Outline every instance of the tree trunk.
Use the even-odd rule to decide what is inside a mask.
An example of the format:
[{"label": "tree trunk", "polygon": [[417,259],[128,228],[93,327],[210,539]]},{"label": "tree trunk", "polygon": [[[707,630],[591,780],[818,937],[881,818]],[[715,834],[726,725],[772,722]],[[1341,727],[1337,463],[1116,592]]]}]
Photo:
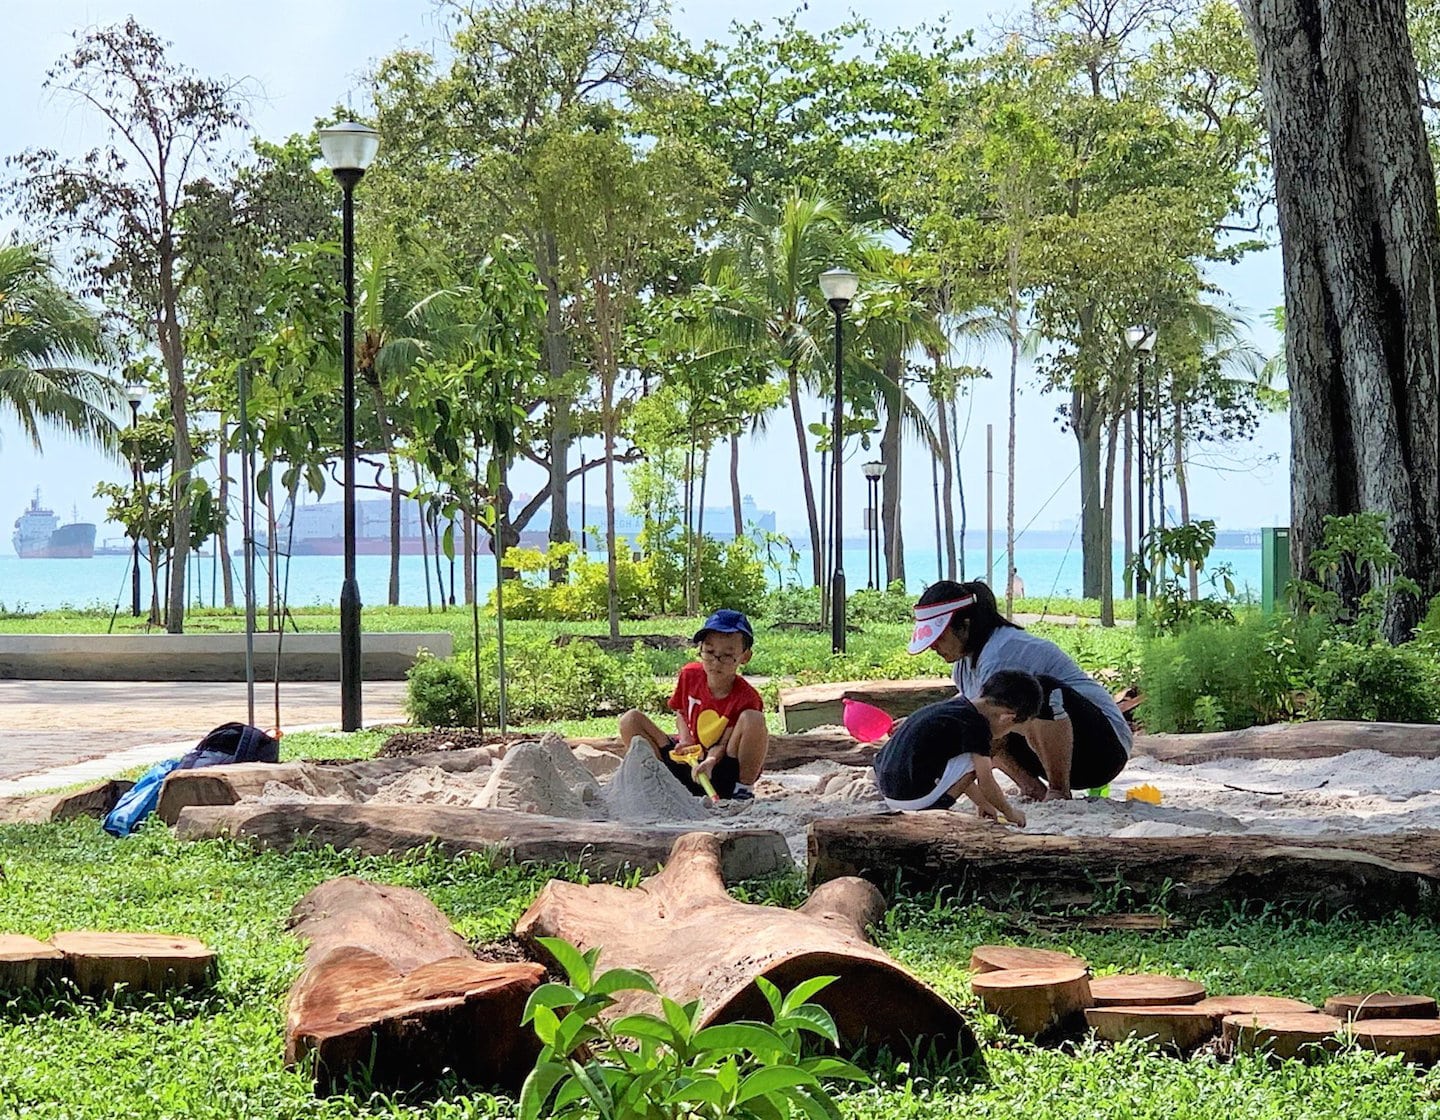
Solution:
[{"label": "tree trunk", "polygon": [[462,565],[464,596],[463,602],[468,605],[476,602],[476,558],[478,551],[478,546],[475,520],[467,509],[462,512]]},{"label": "tree trunk", "polygon": [[401,487],[399,479],[399,458],[392,452],[388,456],[391,477],[389,518],[390,538],[390,565],[388,594],[387,598],[389,606],[398,606],[400,602],[401,514]]},{"label": "tree trunk", "polygon": [[[573,401],[558,390],[569,370],[568,338],[558,275],[559,253],[554,235],[547,231],[541,234],[541,251],[537,255],[539,279],[544,288],[546,307],[543,347],[548,374],[557,395],[550,400],[549,415],[550,456],[548,481],[550,520],[548,539],[551,544],[568,543],[571,539],[568,515],[568,454],[573,436],[572,409]],[[568,565],[557,557],[550,565],[550,579],[553,584],[564,583],[568,576]]]},{"label": "tree trunk", "polygon": [[814,586],[823,586],[823,551],[814,490],[811,478],[808,454],[807,433],[801,407],[798,371],[793,363],[788,372],[788,387],[792,415],[796,436],[802,486],[805,499],[811,545]]},{"label": "tree trunk", "polygon": [[[562,937],[584,951],[603,947],[602,967],[646,970],[659,989],[678,1003],[703,1002],[701,1025],[770,1017],[755,981],[762,975],[785,991],[820,974],[836,978],[812,999],[830,1011],[842,1041],[849,1048],[865,1042],[907,1051],[924,1037],[942,1054],[973,1054],[975,1042],[961,1015],[939,995],[866,940],[867,928],[877,923],[886,908],[881,894],[868,883],[852,879],[837,880],[812,893],[797,911],[742,902],[727,894],[721,872],[721,837],[710,833],[692,833],[677,840],[665,869],[631,889],[609,884],[582,885],[552,879],[517,923],[516,934],[532,951],[543,953],[538,937]],[[658,1011],[658,1000],[645,992],[620,992],[604,1014],[608,1019],[638,1011]]]},{"label": "tree trunk", "polygon": [[[954,507],[954,486],[955,474],[952,463],[952,439],[948,413],[950,403],[942,397],[937,396],[935,400],[941,474],[945,579],[957,580],[957,564]],[[938,376],[942,367],[938,353],[935,357],[936,372]]]},{"label": "tree trunk", "polygon": [[966,571],[965,552],[968,527],[968,513],[966,503],[963,475],[960,465],[960,443],[958,425],[958,406],[953,397],[950,402],[951,416],[951,429],[955,434],[954,440],[955,474],[960,511],[960,520],[957,547],[958,579],[964,582]]},{"label": "tree trunk", "polygon": [[1119,417],[1112,411],[1107,427],[1106,453],[1103,486],[1103,509],[1102,520],[1104,575],[1101,598],[1101,625],[1114,627],[1113,533],[1113,504],[1115,465],[1118,441]]},{"label": "tree trunk", "polygon": [[881,457],[889,465],[881,481],[881,524],[884,537],[886,568],[885,588],[897,581],[904,583],[906,579],[903,530],[900,518],[902,469],[902,428],[904,397],[900,384],[902,357],[896,355],[887,358],[882,383],[886,413],[881,441]]},{"label": "tree trunk", "polygon": [[159,294],[158,341],[167,376],[167,385],[174,429],[171,478],[172,520],[173,525],[171,570],[181,575],[169,581],[166,617],[167,632],[179,634],[184,630],[185,598],[184,570],[189,553],[191,516],[189,488],[193,462],[193,449],[189,435],[188,394],[184,366],[184,346],[178,311],[179,295],[175,285],[176,253],[168,233],[161,241],[158,265]]},{"label": "tree trunk", "polygon": [[1083,558],[1083,597],[1100,599],[1105,578],[1104,553],[1106,542],[1101,501],[1101,419],[1094,397],[1076,388],[1072,393],[1070,416],[1072,430],[1077,440],[1079,455],[1081,498],[1081,534]]},{"label": "tree trunk", "polygon": [[216,546],[222,573],[223,605],[228,610],[234,610],[233,574],[230,564],[230,549],[228,539],[229,507],[229,458],[228,449],[229,425],[225,413],[220,414],[217,450],[218,458],[218,500],[221,513],[218,522]]},{"label": "tree trunk", "polygon": [[[1428,598],[1440,591],[1440,449],[1436,449],[1440,322],[1436,275],[1440,262],[1435,179],[1419,102],[1417,73],[1402,0],[1248,0],[1244,6],[1255,42],[1273,157],[1285,276],[1286,344],[1292,435],[1292,562],[1297,573],[1307,573],[1309,556],[1323,540],[1323,518],[1365,510],[1385,514],[1389,543],[1401,558],[1400,571],[1418,583],[1423,597],[1392,596],[1382,628],[1392,643],[1409,637]],[[1349,598],[1366,590],[1359,586],[1343,589]]]},{"label": "tree trunk", "polygon": [[730,436],[730,483],[734,538],[738,540],[746,534],[741,510],[742,500],[739,478],[739,432],[732,432]]},{"label": "tree trunk", "polygon": [[1133,470],[1132,466],[1133,446],[1132,416],[1127,407],[1123,420],[1123,474],[1122,478],[1123,496],[1123,528],[1125,567],[1123,574],[1123,594],[1126,601],[1131,600],[1133,593],[1134,575],[1132,570],[1135,543],[1133,536]]},{"label": "tree trunk", "polygon": [[1010,367],[1008,389],[1007,503],[1006,526],[1005,613],[1007,617],[1013,614],[1014,601],[1012,572],[1017,570],[1015,559],[1015,529],[1016,407],[1018,367],[1021,345],[1018,299],[1018,246],[1012,237],[1007,254],[1010,279],[1008,290],[1008,331],[1010,339]]},{"label": "tree trunk", "polygon": [[[1176,400],[1174,409],[1173,444],[1175,474],[1180,506],[1180,521],[1182,525],[1189,525],[1190,515],[1188,496],[1188,485],[1185,466],[1183,421],[1180,403]],[[1187,562],[1189,593],[1190,601],[1199,600],[1198,567],[1194,562]]]}]

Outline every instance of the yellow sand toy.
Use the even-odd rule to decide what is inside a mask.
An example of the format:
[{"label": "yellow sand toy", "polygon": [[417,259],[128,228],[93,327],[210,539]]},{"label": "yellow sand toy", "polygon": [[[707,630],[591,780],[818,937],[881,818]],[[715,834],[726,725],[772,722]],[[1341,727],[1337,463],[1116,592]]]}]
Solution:
[{"label": "yellow sand toy", "polygon": [[1126,800],[1136,800],[1157,806],[1161,804],[1163,797],[1162,791],[1152,785],[1147,783],[1132,788],[1126,791]]},{"label": "yellow sand toy", "polygon": [[671,759],[678,763],[690,765],[693,777],[703,789],[712,803],[717,804],[720,800],[708,774],[695,773],[695,768],[703,757],[702,753],[704,748],[700,744],[696,743],[684,747],[677,745],[669,751]]}]

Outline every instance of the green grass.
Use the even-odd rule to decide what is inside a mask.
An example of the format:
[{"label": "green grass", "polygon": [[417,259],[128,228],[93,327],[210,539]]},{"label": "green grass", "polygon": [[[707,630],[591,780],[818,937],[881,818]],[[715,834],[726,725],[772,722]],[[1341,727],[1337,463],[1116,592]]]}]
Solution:
[{"label": "green grass", "polygon": [[[361,857],[331,852],[263,853],[226,842],[179,843],[154,823],[123,843],[104,837],[93,820],[54,825],[0,827],[0,930],[43,937],[68,928],[156,930],[201,937],[222,955],[218,987],[206,995],[90,1001],[60,997],[0,999],[0,1117],[54,1120],[408,1117],[442,1119],[513,1116],[513,1101],[451,1085],[429,1100],[371,1096],[315,1098],[306,1077],[281,1067],[285,998],[302,962],[301,946],[284,932],[284,917],[307,889],[333,875],[354,874],[422,889],[472,939],[506,934],[544,880],[544,873],[497,866],[480,856]],[[885,920],[880,942],[921,977],[968,1009],[986,1049],[987,1076],[971,1083],[957,1069],[874,1060],[878,1085],[843,1098],[846,1117],[1089,1119],[1098,1117],[1203,1120],[1238,1115],[1250,1120],[1421,1117],[1440,1116],[1440,1074],[1420,1075],[1393,1062],[1354,1052],[1318,1066],[1156,1058],[1133,1046],[1038,1049],[1005,1035],[969,998],[965,970],[973,944],[1009,940],[1082,953],[1099,972],[1121,969],[1187,973],[1216,992],[1272,992],[1317,1001],[1336,991],[1379,988],[1440,992],[1440,930],[1428,919],[1400,917],[1374,924],[1340,920],[1323,923],[1276,914],[1224,919],[1167,934],[1053,933],[1034,928],[1029,917],[954,906],[933,896],[901,899]],[[746,898],[795,901],[796,880],[745,886]]]}]

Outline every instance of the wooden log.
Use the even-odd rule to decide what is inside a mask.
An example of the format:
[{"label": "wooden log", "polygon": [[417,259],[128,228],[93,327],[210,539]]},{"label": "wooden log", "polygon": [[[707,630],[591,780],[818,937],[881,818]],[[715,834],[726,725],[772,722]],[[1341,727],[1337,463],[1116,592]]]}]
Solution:
[{"label": "wooden log", "polygon": [[1208,997],[1193,1005],[1197,1009],[1211,1015],[1218,1030],[1224,1018],[1234,1015],[1252,1015],[1319,1013],[1319,1009],[1301,1000],[1267,995],[1230,996]]},{"label": "wooden log", "polygon": [[1437,1000],[1428,996],[1378,992],[1334,995],[1326,999],[1323,1012],[1345,1020],[1398,1019],[1437,1019]]},{"label": "wooden log", "polygon": [[972,971],[982,973],[1006,969],[1062,968],[1071,967],[1088,968],[1088,963],[1082,958],[1060,951],[1009,945],[980,945],[972,950],[970,965]]},{"label": "wooden log", "polygon": [[843,700],[850,699],[878,707],[897,719],[911,714],[925,705],[954,697],[958,691],[950,678],[930,678],[917,680],[880,680],[828,683],[780,689],[780,714],[787,732],[799,732],[822,726],[843,725]]},{"label": "wooden log", "polygon": [[214,979],[217,954],[197,939],[153,933],[72,931],[57,933],[51,942],[64,956],[64,973],[84,995],[106,995],[119,986],[128,991],[158,992],[209,985]]},{"label": "wooden log", "polygon": [[1035,908],[1091,905],[1122,886],[1138,903],[1164,905],[1168,910],[1201,910],[1262,900],[1268,903],[1300,903],[1326,914],[1346,910],[1368,918],[1424,909],[1440,888],[1440,831],[1416,831],[1398,835],[1362,835],[1317,839],[1242,834],[1191,837],[1131,838],[1029,835],[949,813],[910,813],[816,820],[808,828],[810,882],[857,874],[885,887],[899,880],[929,889],[951,887],[961,899],[977,899],[999,906],[1012,905],[1017,894]]},{"label": "wooden log", "polygon": [[290,1066],[312,1058],[317,1088],[334,1092],[361,1075],[372,1085],[398,1089],[433,1083],[449,1073],[476,1084],[517,1088],[533,1066],[540,1046],[533,1032],[519,1023],[526,1000],[544,979],[544,968],[532,962],[480,962],[430,899],[416,891],[348,877],[322,883],[298,902],[290,914],[290,931],[307,942],[306,967],[291,989],[287,1013],[285,1061]]},{"label": "wooden log", "polygon": [[[247,805],[184,808],[176,824],[176,834],[187,840],[231,836],[287,851],[298,846],[331,846],[374,854],[406,851],[434,844],[449,852],[485,850],[501,854],[516,863],[575,863],[595,875],[613,877],[635,869],[649,870],[662,865],[674,843],[688,829],[560,819],[498,809],[474,809],[432,805],[310,803],[278,806]],[[784,836],[772,830],[740,829],[720,831],[723,869],[728,882],[772,874],[794,867]]]},{"label": "wooden log", "polygon": [[1087,968],[1068,966],[1048,968],[1004,969],[978,974],[971,978],[971,988],[986,1010],[1002,1018],[1014,1032],[1028,1038],[1037,1039],[1073,1033],[1084,1025],[1084,1010],[1091,1005]]},{"label": "wooden log", "polygon": [[[861,882],[826,884],[795,911],[742,903],[726,894],[721,873],[721,837],[708,833],[693,833],[678,840],[663,870],[632,889],[605,884],[585,886],[552,879],[517,924],[516,933],[539,956],[538,937],[561,937],[583,949],[602,948],[600,967],[641,969],[653,976],[661,992],[680,1002],[701,999],[704,1024],[771,1017],[754,981],[762,975],[785,991],[816,975],[839,977],[814,1000],[829,1009],[847,1047],[866,1042],[903,1049],[923,1040],[947,1052],[972,1053],[976,1044],[959,1011],[864,937],[884,905],[877,890]],[[608,1014],[655,1008],[654,999],[641,993],[624,993]]]},{"label": "wooden log", "polygon": [[1405,1062],[1428,1066],[1440,1063],[1440,1020],[1432,1018],[1374,1018],[1350,1023],[1349,1032],[1359,1045],[1386,1055],[1399,1055]]},{"label": "wooden log", "polygon": [[1206,994],[1203,985],[1181,978],[1155,974],[1118,974],[1091,978],[1090,987],[1094,1007],[1132,1007],[1179,1005],[1194,1005],[1204,999]]},{"label": "wooden log", "polygon": [[59,978],[63,970],[64,954],[52,944],[22,935],[0,934],[0,992],[12,993],[34,989],[53,982]]},{"label": "wooden log", "polygon": [[120,797],[133,786],[132,780],[112,779],[69,792],[0,797],[0,823],[49,823],[84,816],[102,818],[112,810]]},{"label": "wooden log", "polygon": [[[846,732],[808,732],[800,734],[771,734],[765,768],[767,772],[795,769],[816,761],[830,761],[841,765],[867,767],[871,765],[879,749],[877,744],[858,743]],[[584,737],[566,739],[572,747],[586,746],[623,756],[628,746],[614,737]]]},{"label": "wooden log", "polygon": [[1307,759],[1331,757],[1357,750],[1370,750],[1396,757],[1440,758],[1440,725],[1347,721],[1315,721],[1254,727],[1236,731],[1193,734],[1141,734],[1134,736],[1133,754],[1172,763],[1191,764],[1234,759]]},{"label": "wooden log", "polygon": [[1278,1058],[1308,1058],[1338,1051],[1341,1045],[1339,1034],[1344,1024],[1337,1017],[1316,1013],[1270,1013],[1257,1015],[1238,1014],[1225,1017],[1221,1027],[1222,1048],[1228,1053],[1266,1052]]},{"label": "wooden log", "polygon": [[1100,1039],[1111,1042],[1118,1042],[1132,1037],[1150,1041],[1155,1047],[1188,1054],[1215,1036],[1219,1025],[1211,1015],[1193,1005],[1169,1005],[1093,1007],[1085,1011],[1086,1021]]}]

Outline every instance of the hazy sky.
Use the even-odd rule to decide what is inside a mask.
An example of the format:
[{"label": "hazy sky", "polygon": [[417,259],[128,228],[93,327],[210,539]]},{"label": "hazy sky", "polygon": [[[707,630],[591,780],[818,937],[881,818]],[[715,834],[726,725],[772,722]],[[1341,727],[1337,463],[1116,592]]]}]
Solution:
[{"label": "hazy sky", "polygon": [[[101,138],[92,116],[40,89],[46,69],[68,49],[74,30],[133,16],[174,43],[173,58],[210,75],[249,78],[254,95],[250,120],[261,135],[275,139],[306,130],[335,102],[345,100],[368,64],[403,43],[420,47],[433,41],[438,30],[430,0],[252,0],[244,4],[203,0],[1,0],[7,44],[5,66],[0,68],[0,156],[39,144],[77,153]],[[1251,444],[1202,453],[1192,475],[1192,512],[1231,527],[1282,524],[1288,519],[1288,426],[1283,417],[1271,417]],[[125,465],[50,435],[40,456],[23,441],[12,422],[0,420],[0,526],[7,526],[39,485],[46,502],[68,518],[73,508],[85,520],[102,520],[104,503],[91,496],[96,481],[129,477]],[[1050,528],[1078,514],[1075,441],[1056,424],[1059,397],[1041,394],[1023,371],[1017,442],[1016,527]],[[1003,526],[1006,354],[995,352],[960,357],[997,373],[961,401],[963,469],[973,528],[984,524],[985,425],[995,425],[997,521]],[[851,5],[811,0],[801,18],[811,27],[829,27],[853,11],[881,26],[906,26],[950,14],[953,27],[987,28],[1004,5],[961,0],[856,0]],[[771,435],[741,448],[741,482],[763,508],[776,508],[781,529],[797,529],[804,521],[799,486],[774,486],[774,479],[795,478],[796,454],[791,426],[774,422]],[[1273,250],[1211,276],[1252,319],[1281,300],[1279,252]],[[693,39],[722,37],[732,20],[767,20],[787,7],[772,0],[731,0],[726,5],[694,1],[676,6],[674,23]],[[914,548],[933,547],[931,474],[929,457],[911,446],[903,462],[906,535]],[[860,533],[863,482],[856,467],[847,477],[847,535]],[[711,493],[723,504],[728,486],[728,464],[724,452],[712,457]],[[516,480],[517,492],[540,486],[539,471],[522,467]],[[1256,328],[1257,343],[1267,354],[1279,344],[1270,331]],[[120,534],[114,526],[100,530],[102,537]],[[818,420],[822,404],[809,409]]]}]

